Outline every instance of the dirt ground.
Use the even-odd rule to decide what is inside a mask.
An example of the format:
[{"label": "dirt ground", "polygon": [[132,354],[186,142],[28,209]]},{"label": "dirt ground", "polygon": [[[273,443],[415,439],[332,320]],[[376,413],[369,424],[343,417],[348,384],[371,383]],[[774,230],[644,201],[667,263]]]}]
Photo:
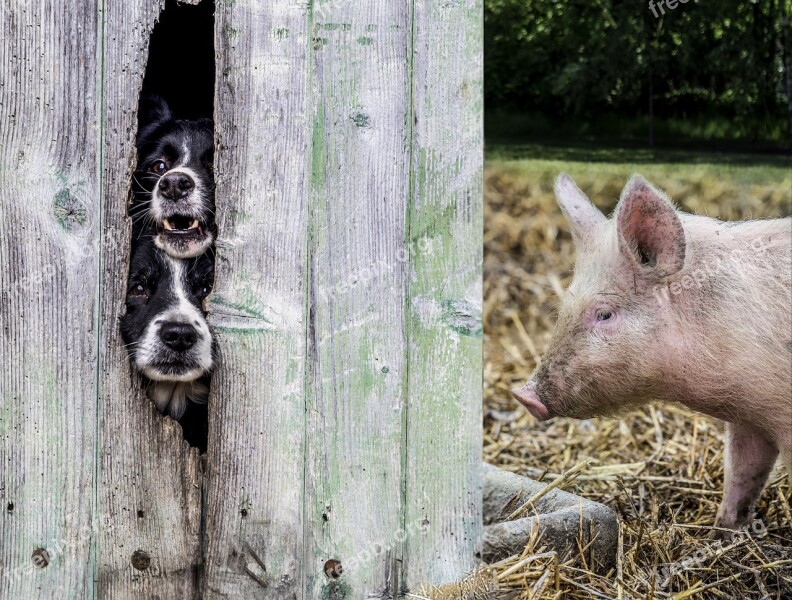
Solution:
[{"label": "dirt ground", "polygon": [[466,595],[436,595],[440,598],[715,598],[757,598],[792,599],[792,492],[779,465],[759,501],[753,530],[723,545],[708,538],[722,492],[723,426],[718,422],[675,406],[649,406],[616,419],[536,421],[511,399],[509,389],[527,380],[548,343],[560,294],[570,279],[575,256],[569,231],[552,195],[552,182],[561,170],[568,171],[600,208],[610,213],[629,174],[638,171],[667,192],[685,210],[729,220],[789,215],[792,209],[792,171],[783,167],[678,163],[634,165],[627,164],[513,160],[488,163],[485,182],[484,333],[485,460],[511,471],[549,482],[589,458],[594,462],[565,488],[616,509],[622,526],[617,570],[603,577],[593,573],[579,556],[556,562],[553,557],[530,559],[545,550],[540,539],[522,555],[493,566],[492,572],[479,575],[498,581],[499,592],[475,592],[470,585]]}]

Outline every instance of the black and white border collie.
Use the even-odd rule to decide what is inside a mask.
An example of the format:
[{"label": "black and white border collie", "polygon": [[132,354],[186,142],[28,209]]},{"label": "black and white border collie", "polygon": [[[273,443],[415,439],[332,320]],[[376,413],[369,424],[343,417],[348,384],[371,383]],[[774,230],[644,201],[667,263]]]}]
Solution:
[{"label": "black and white border collie", "polygon": [[133,240],[151,236],[157,246],[173,258],[184,259],[199,256],[211,247],[216,238],[213,165],[213,125],[211,119],[189,120],[175,119],[165,101],[156,95],[142,98],[137,139],[137,165],[134,175],[133,198],[129,213],[133,221]]},{"label": "black and white border collie", "polygon": [[126,312],[121,318],[121,333],[135,369],[145,376],[149,384],[146,392],[160,411],[178,420],[182,419],[191,403],[204,404],[207,400],[210,375],[214,365],[215,345],[205,317],[203,303],[211,291],[214,278],[214,260],[211,251],[190,259],[174,259],[157,246],[153,237],[139,239],[133,250],[126,299]]}]

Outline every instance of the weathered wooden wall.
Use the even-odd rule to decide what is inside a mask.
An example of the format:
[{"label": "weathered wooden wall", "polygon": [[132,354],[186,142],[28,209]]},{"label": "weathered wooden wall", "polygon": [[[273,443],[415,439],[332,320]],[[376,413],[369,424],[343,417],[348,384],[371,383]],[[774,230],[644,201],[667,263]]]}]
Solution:
[{"label": "weathered wooden wall", "polygon": [[99,232],[101,219],[100,194],[100,119],[98,99],[101,86],[96,70],[99,47],[97,6],[80,4],[65,10],[59,2],[0,3],[0,231],[0,498],[0,597],[17,599],[84,597],[93,594],[93,512],[97,462],[97,401]]},{"label": "weathered wooden wall", "polygon": [[[221,234],[210,320],[220,341],[221,363],[213,384],[209,450],[204,460],[183,444],[177,424],[157,414],[130,374],[116,326],[123,303],[129,234],[124,212],[134,155],[135,111],[151,31],[162,2],[106,0],[96,3],[16,2],[0,6],[3,31],[0,107],[0,454],[0,598],[251,598],[391,597],[420,583],[449,581],[474,566],[481,528],[479,478],[481,406],[481,1],[217,0],[215,29],[218,214]],[[338,580],[324,573],[329,559],[345,567]],[[48,566],[33,565],[33,553],[47,548]]]}]

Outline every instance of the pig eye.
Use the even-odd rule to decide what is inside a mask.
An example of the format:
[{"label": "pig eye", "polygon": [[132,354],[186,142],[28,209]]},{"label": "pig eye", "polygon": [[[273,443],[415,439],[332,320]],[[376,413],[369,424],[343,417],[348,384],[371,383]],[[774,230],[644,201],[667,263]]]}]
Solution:
[{"label": "pig eye", "polygon": [[598,309],[596,315],[598,321],[606,321],[611,319],[613,315],[612,311],[605,309]]}]

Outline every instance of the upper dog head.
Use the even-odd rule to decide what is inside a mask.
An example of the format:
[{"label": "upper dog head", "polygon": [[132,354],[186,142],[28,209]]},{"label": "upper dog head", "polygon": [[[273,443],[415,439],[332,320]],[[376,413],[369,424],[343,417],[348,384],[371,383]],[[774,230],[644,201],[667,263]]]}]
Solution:
[{"label": "upper dog head", "polygon": [[130,212],[134,224],[133,233],[134,238],[151,235],[158,247],[174,258],[191,258],[200,255],[210,247],[216,238],[213,165],[213,122],[208,119],[192,121],[175,119],[164,100],[156,96],[143,99],[140,115],[137,142],[138,160],[134,177],[133,200]]},{"label": "upper dog head", "polygon": [[121,332],[136,369],[152,381],[148,394],[160,410],[178,419],[184,413],[188,399],[197,402],[205,402],[208,391],[207,378],[214,365],[214,345],[202,306],[212,287],[214,276],[213,260],[210,253],[186,260],[172,258],[156,245],[152,237],[141,238],[133,252],[126,298],[126,314],[121,317]]}]

